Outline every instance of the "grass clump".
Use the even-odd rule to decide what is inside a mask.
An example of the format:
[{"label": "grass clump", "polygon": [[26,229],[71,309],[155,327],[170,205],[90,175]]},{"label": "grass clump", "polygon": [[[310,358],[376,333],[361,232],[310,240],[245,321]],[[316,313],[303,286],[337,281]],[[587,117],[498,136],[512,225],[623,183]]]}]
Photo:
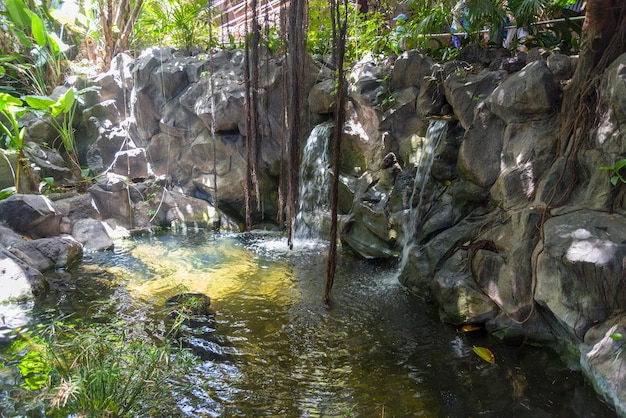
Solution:
[{"label": "grass clump", "polygon": [[27,412],[28,416],[75,417],[129,417],[170,416],[175,415],[176,407],[173,393],[177,384],[175,377],[187,374],[194,364],[194,357],[174,342],[172,330],[160,341],[153,340],[121,321],[110,324],[90,324],[56,321],[53,325],[19,333],[10,349],[4,367],[17,366],[23,378],[18,397],[24,405],[12,405],[15,412]]}]

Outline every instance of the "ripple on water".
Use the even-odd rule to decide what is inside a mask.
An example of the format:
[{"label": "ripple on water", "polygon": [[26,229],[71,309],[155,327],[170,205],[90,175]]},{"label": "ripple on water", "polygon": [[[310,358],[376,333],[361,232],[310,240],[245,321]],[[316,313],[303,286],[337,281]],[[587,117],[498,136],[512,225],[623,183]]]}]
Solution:
[{"label": "ripple on water", "polygon": [[[208,353],[189,376],[178,376],[179,383],[192,384],[192,391],[175,388],[175,396],[182,414],[188,416],[372,417],[449,416],[594,416],[586,412],[607,411],[594,404],[594,394],[574,375],[564,377],[556,356],[546,352],[499,345],[485,336],[462,334],[440,322],[434,306],[412,296],[397,281],[395,263],[379,263],[353,258],[340,250],[330,307],[322,302],[325,282],[327,243],[314,242],[296,243],[291,251],[282,237],[254,234],[218,236],[201,232],[184,236],[145,237],[126,241],[111,254],[90,254],[85,260],[93,264],[81,267],[81,274],[114,277],[117,284],[109,296],[112,306],[130,305],[138,311],[125,313],[129,319],[151,318],[147,313],[173,294],[184,292],[204,293],[211,297],[214,321],[189,332],[189,343]],[[496,353],[497,365],[489,365],[473,354],[471,348],[473,344],[489,346]],[[522,394],[512,392],[512,387],[525,378],[532,389]],[[560,405],[575,405],[579,415],[561,415]],[[536,359],[538,371],[521,373],[522,366],[528,368]]]}]

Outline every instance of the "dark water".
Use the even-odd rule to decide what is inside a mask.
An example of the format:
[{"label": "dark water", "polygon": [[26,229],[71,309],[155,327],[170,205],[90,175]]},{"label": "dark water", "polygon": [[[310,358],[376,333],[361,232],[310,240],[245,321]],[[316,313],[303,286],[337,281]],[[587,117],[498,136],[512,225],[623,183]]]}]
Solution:
[{"label": "dark water", "polygon": [[[120,243],[115,251],[86,255],[84,264],[75,272],[70,285],[59,286],[39,307],[85,316],[115,313],[130,321],[156,322],[156,309],[168,297],[183,292],[201,292],[211,296],[215,319],[188,341],[200,358],[193,373],[179,379],[192,383],[193,391],[173,393],[182,416],[251,417],[611,417],[615,414],[601,402],[579,373],[568,370],[554,353],[545,348],[504,346],[482,332],[464,333],[440,322],[435,308],[408,293],[395,279],[395,266],[358,260],[341,251],[331,306],[322,305],[325,275],[325,245],[308,243],[288,252],[284,240],[269,236],[217,236],[204,232],[139,238]],[[473,345],[487,347],[495,354],[496,364],[487,363],[471,351]],[[60,277],[56,283],[66,283],[67,277]]]}]

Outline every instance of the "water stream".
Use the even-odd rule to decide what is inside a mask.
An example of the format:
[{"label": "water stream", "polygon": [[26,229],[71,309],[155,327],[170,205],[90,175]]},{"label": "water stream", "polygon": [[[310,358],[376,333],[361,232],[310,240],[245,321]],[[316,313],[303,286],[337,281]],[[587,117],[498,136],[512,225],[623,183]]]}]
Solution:
[{"label": "water stream", "polygon": [[329,219],[330,193],[331,183],[329,153],[329,144],[333,126],[332,121],[315,126],[308,137],[302,153],[300,169],[300,178],[299,189],[300,193],[298,213],[295,218],[293,231],[294,239],[302,241],[319,239],[323,223]]},{"label": "water stream", "polygon": [[423,218],[429,203],[425,200],[431,168],[435,157],[435,153],[442,138],[444,138],[447,132],[448,124],[447,120],[431,120],[428,127],[425,138],[421,138],[421,143],[417,148],[414,162],[416,169],[412,192],[401,244],[402,251],[399,264],[399,272],[403,271],[408,261],[409,256],[415,245],[415,239],[423,222]]},{"label": "water stream", "polygon": [[[106,312],[149,327],[159,321],[159,309],[165,299],[182,291],[207,293],[211,298],[216,323],[204,336],[191,343],[198,361],[190,374],[176,377],[182,383],[192,383],[192,391],[171,390],[180,416],[191,417],[504,417],[605,417],[614,415],[598,398],[579,373],[568,370],[555,354],[546,349],[528,346],[519,347],[502,345],[482,332],[464,333],[439,321],[435,308],[408,293],[395,279],[395,266],[359,260],[340,250],[331,307],[322,304],[326,246],[320,243],[289,252],[285,239],[269,235],[215,235],[204,230],[181,235],[148,236],[118,242],[115,251],[87,254],[83,264],[66,279],[67,285],[54,289],[45,300],[39,301],[29,317],[34,326],[43,311],[89,318],[97,313],[101,322]],[[488,347],[495,353],[496,364],[488,364],[472,352],[473,345]],[[0,399],[12,389],[6,380],[0,379]]]}]

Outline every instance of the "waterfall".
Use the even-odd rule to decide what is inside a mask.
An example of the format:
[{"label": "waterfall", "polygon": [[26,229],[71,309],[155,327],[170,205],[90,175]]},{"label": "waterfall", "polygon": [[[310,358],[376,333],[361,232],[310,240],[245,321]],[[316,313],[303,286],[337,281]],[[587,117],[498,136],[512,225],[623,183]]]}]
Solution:
[{"label": "waterfall", "polygon": [[426,192],[430,176],[431,169],[434,159],[435,153],[442,138],[447,134],[448,121],[439,119],[430,121],[425,137],[421,139],[421,146],[417,148],[417,151],[413,162],[416,166],[416,170],[412,192],[409,203],[408,216],[404,225],[404,232],[401,244],[402,251],[399,272],[403,271],[408,261],[409,256],[415,244],[415,241],[423,224],[429,202],[425,202]]},{"label": "waterfall", "polygon": [[293,234],[294,240],[312,240],[320,238],[320,232],[325,221],[329,219],[330,190],[331,186],[329,152],[328,148],[333,127],[333,122],[327,122],[314,127],[309,136],[304,147],[301,161],[299,187],[299,205],[298,212],[294,220]]}]

